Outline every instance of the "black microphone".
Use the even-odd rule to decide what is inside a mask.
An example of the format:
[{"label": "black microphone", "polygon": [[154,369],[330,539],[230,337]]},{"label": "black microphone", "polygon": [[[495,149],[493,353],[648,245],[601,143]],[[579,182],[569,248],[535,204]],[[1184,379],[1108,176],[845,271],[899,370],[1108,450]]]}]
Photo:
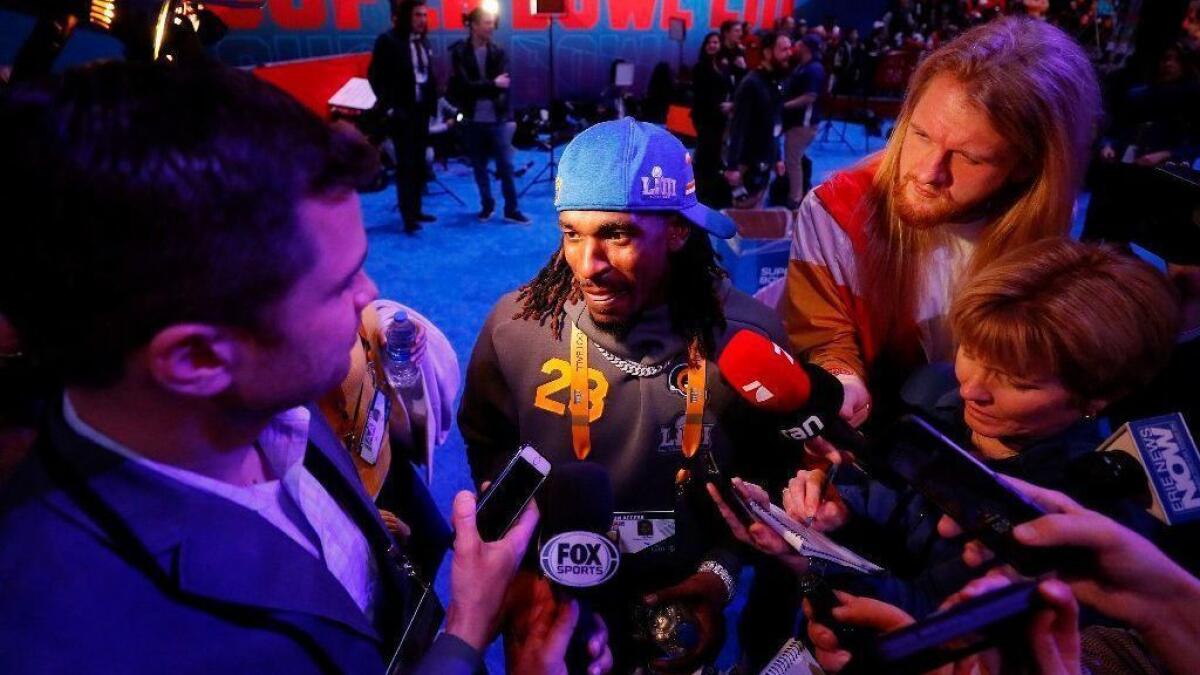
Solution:
[{"label": "black microphone", "polygon": [[607,536],[613,525],[614,498],[610,475],[604,467],[593,462],[577,461],[557,465],[548,478],[542,494],[542,518],[538,558],[540,567],[558,595],[576,598],[579,603],[579,620],[568,651],[567,660],[569,672],[584,672],[591,659],[585,642],[595,630],[589,600],[615,575],[619,565],[619,550]]},{"label": "black microphone", "polygon": [[732,338],[719,357],[718,366],[723,378],[751,406],[764,411],[780,415],[789,420],[779,431],[784,437],[799,442],[822,436],[838,447],[855,453],[855,464],[867,463],[860,468],[886,473],[886,468],[873,460],[865,437],[839,416],[844,397],[844,387],[834,375],[815,365],[797,361],[785,348],[750,330],[742,330]]},{"label": "black microphone", "polygon": [[1093,452],[1074,459],[1066,467],[1066,475],[1077,489],[1070,493],[1087,507],[1101,510],[1119,500],[1131,500],[1167,526],[1200,520],[1200,453],[1183,416],[1179,412],[1145,419],[1133,420],[1123,425]]}]

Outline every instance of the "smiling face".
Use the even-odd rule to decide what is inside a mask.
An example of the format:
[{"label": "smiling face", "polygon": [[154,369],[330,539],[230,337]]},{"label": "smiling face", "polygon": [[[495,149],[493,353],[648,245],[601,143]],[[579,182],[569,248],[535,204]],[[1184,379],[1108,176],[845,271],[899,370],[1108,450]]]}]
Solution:
[{"label": "smiling face", "polygon": [[1018,156],[1011,143],[1001,136],[991,124],[986,113],[969,98],[964,87],[951,75],[939,75],[931,81],[915,106],[901,144],[899,163],[899,179],[893,187],[893,203],[896,213],[906,225],[925,228],[947,223],[967,222],[979,216],[985,203],[1011,181],[1019,178]]},{"label": "smiling face", "polygon": [[626,326],[642,311],[663,302],[666,296],[670,253],[680,251],[687,239],[691,227],[674,217],[657,214],[598,211],[563,211],[559,216],[563,254],[584,297],[586,306],[593,321],[602,328],[617,331]]},{"label": "smiling face", "polygon": [[967,424],[975,434],[991,439],[999,439],[1020,444],[1050,437],[1066,429],[1081,419],[1089,405],[1080,403],[1063,385],[1061,379],[1051,373],[1014,374],[984,360],[975,358],[968,350],[960,347],[957,352],[955,362],[955,373],[959,383],[959,390],[964,402],[964,417]]}]

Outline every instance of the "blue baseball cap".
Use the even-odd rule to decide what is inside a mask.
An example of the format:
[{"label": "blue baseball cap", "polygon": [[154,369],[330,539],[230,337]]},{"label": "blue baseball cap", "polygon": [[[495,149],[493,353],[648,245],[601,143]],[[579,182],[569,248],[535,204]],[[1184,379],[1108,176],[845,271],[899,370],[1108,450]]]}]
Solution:
[{"label": "blue baseball cap", "polygon": [[677,212],[693,224],[721,238],[730,238],[737,232],[733,220],[698,202],[691,156],[678,139],[661,127],[627,118],[595,124],[576,136],[564,149],[555,183],[555,205],[558,212],[571,210],[635,212],[660,211]]}]

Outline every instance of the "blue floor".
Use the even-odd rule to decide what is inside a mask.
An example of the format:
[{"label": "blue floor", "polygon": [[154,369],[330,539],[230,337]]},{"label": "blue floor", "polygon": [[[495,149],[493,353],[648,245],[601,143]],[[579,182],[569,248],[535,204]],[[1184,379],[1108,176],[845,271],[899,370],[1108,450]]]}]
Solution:
[{"label": "blue floor", "polygon": [[[366,268],[379,286],[382,297],[395,299],[417,308],[443,330],[458,353],[464,373],[476,336],[496,299],[531,278],[558,246],[557,220],[552,203],[552,185],[549,181],[533,185],[521,200],[520,207],[534,222],[525,226],[503,222],[498,215],[485,224],[476,219],[480,199],[469,166],[452,161],[447,168],[434,167],[441,185],[430,183],[432,195],[425,197],[425,211],[438,217],[416,236],[403,235],[393,189],[362,196],[370,248]],[[446,513],[456,491],[472,487],[461,438],[456,429],[437,453],[432,489],[437,502]],[[861,127],[849,127],[846,132],[853,147],[834,141],[815,143],[810,151],[817,183],[865,155]],[[535,163],[516,184],[520,191],[548,160],[546,152],[518,151],[515,165],[519,168],[531,161]],[[487,659],[491,673],[503,672],[503,657],[498,645],[493,645]],[[448,599],[449,565],[444,565],[436,585],[442,598]],[[722,666],[732,663],[736,647],[731,640],[721,659]],[[447,194],[435,194],[445,187],[467,203],[464,208]],[[873,137],[870,149],[877,150],[883,143]],[[499,196],[499,185],[492,189]]]}]

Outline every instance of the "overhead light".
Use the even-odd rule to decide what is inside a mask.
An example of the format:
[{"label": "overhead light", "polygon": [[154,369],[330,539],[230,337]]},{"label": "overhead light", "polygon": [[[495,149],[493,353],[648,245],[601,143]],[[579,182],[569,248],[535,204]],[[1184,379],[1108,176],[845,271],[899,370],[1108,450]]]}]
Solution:
[{"label": "overhead light", "polygon": [[500,6],[498,0],[483,0],[480,6],[483,11],[494,16],[499,16],[500,10]]},{"label": "overhead light", "polygon": [[[36,16],[42,21],[60,21],[65,17],[77,18],[81,26],[113,35],[125,44],[127,58],[134,60],[164,60],[178,63],[190,61],[193,55],[203,53],[203,47],[214,43],[224,36],[228,28],[218,16],[205,8],[205,4],[240,9],[262,9],[268,0],[145,0],[0,0],[0,8]],[[48,68],[53,61],[52,56],[44,67]],[[61,51],[62,45],[56,45],[55,52]]]},{"label": "overhead light", "polygon": [[91,0],[89,11],[89,22],[99,29],[107,31],[111,29],[116,17],[116,4],[115,0]]}]

